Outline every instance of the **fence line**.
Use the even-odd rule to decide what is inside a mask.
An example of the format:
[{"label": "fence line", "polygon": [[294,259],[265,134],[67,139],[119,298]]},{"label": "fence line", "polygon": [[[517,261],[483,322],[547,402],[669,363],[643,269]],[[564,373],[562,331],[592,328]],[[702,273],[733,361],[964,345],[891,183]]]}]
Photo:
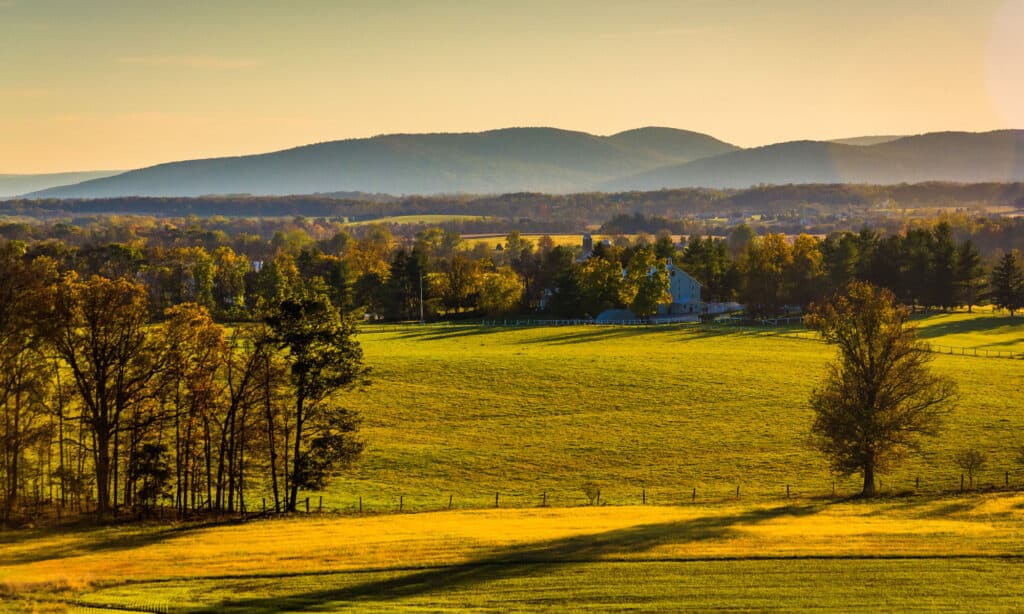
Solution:
[{"label": "fence line", "polygon": [[[573,326],[640,326],[674,324],[671,322],[652,322],[640,320],[620,320],[599,322],[595,320],[580,319],[542,320],[520,319],[522,320],[482,320],[479,325],[487,327],[550,327]],[[759,320],[760,326],[744,323],[738,323],[727,320],[716,320],[709,322],[686,322],[682,324],[713,328],[727,328],[739,332],[759,333],[769,331],[777,327],[802,325],[803,319],[798,317]],[[972,348],[922,342],[926,350],[932,353],[984,358],[1024,359],[1024,352],[1015,352],[1008,350],[993,350],[982,348]],[[780,331],[778,334],[790,337],[816,340],[820,339],[817,333],[806,329]]]}]

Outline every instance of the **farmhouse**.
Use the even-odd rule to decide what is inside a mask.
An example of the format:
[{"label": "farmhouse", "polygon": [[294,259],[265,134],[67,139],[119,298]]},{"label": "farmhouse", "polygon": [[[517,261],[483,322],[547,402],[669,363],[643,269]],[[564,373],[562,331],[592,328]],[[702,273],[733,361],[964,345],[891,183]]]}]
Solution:
[{"label": "farmhouse", "polygon": [[669,292],[671,296],[671,303],[659,305],[658,314],[662,316],[701,314],[701,284],[695,279],[673,263],[670,257],[666,265],[669,277]]}]

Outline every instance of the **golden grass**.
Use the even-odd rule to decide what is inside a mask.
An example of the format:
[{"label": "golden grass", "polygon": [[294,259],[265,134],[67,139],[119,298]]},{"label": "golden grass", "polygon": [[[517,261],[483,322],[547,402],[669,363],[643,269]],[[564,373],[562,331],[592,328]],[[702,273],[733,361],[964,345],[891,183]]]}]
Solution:
[{"label": "golden grass", "polygon": [[379,516],[298,518],[216,526],[118,527],[63,533],[25,532],[7,541],[0,556],[0,574],[9,592],[62,590],[152,580],[399,568],[528,559],[538,561],[652,561],[717,558],[802,557],[940,557],[952,555],[1024,556],[1024,494],[994,494],[939,498],[906,498],[869,502],[831,502],[819,500],[794,500],[787,504],[759,505],[728,504],[669,507],[647,506],[477,510]]}]

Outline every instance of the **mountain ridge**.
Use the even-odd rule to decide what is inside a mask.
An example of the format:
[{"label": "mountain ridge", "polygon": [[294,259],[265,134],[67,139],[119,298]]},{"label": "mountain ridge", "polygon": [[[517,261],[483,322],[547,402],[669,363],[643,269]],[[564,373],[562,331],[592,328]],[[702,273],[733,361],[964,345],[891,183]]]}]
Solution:
[{"label": "mountain ridge", "polygon": [[515,127],[476,132],[401,133],[309,144],[260,154],[175,161],[30,193],[28,198],[99,198],[126,196],[195,196],[225,194],[281,195],[344,192],[403,194],[490,194],[524,192],[566,193],[596,191],[650,190],[687,187],[742,188],[760,184],[815,183],[911,183],[925,181],[1024,181],[1024,130],[1003,130],[980,133],[946,131],[896,137],[856,137],[834,141],[797,140],[744,149],[698,132],[649,125],[605,136],[547,127]]}]

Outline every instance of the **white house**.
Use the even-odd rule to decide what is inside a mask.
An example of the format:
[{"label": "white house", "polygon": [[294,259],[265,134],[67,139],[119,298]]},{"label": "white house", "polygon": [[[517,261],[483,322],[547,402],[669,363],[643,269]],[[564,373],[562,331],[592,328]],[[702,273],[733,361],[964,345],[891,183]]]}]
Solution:
[{"label": "white house", "polygon": [[667,262],[666,267],[669,277],[669,291],[672,299],[670,304],[659,305],[659,315],[678,315],[701,314],[701,284],[683,270],[674,265],[670,257]]}]

